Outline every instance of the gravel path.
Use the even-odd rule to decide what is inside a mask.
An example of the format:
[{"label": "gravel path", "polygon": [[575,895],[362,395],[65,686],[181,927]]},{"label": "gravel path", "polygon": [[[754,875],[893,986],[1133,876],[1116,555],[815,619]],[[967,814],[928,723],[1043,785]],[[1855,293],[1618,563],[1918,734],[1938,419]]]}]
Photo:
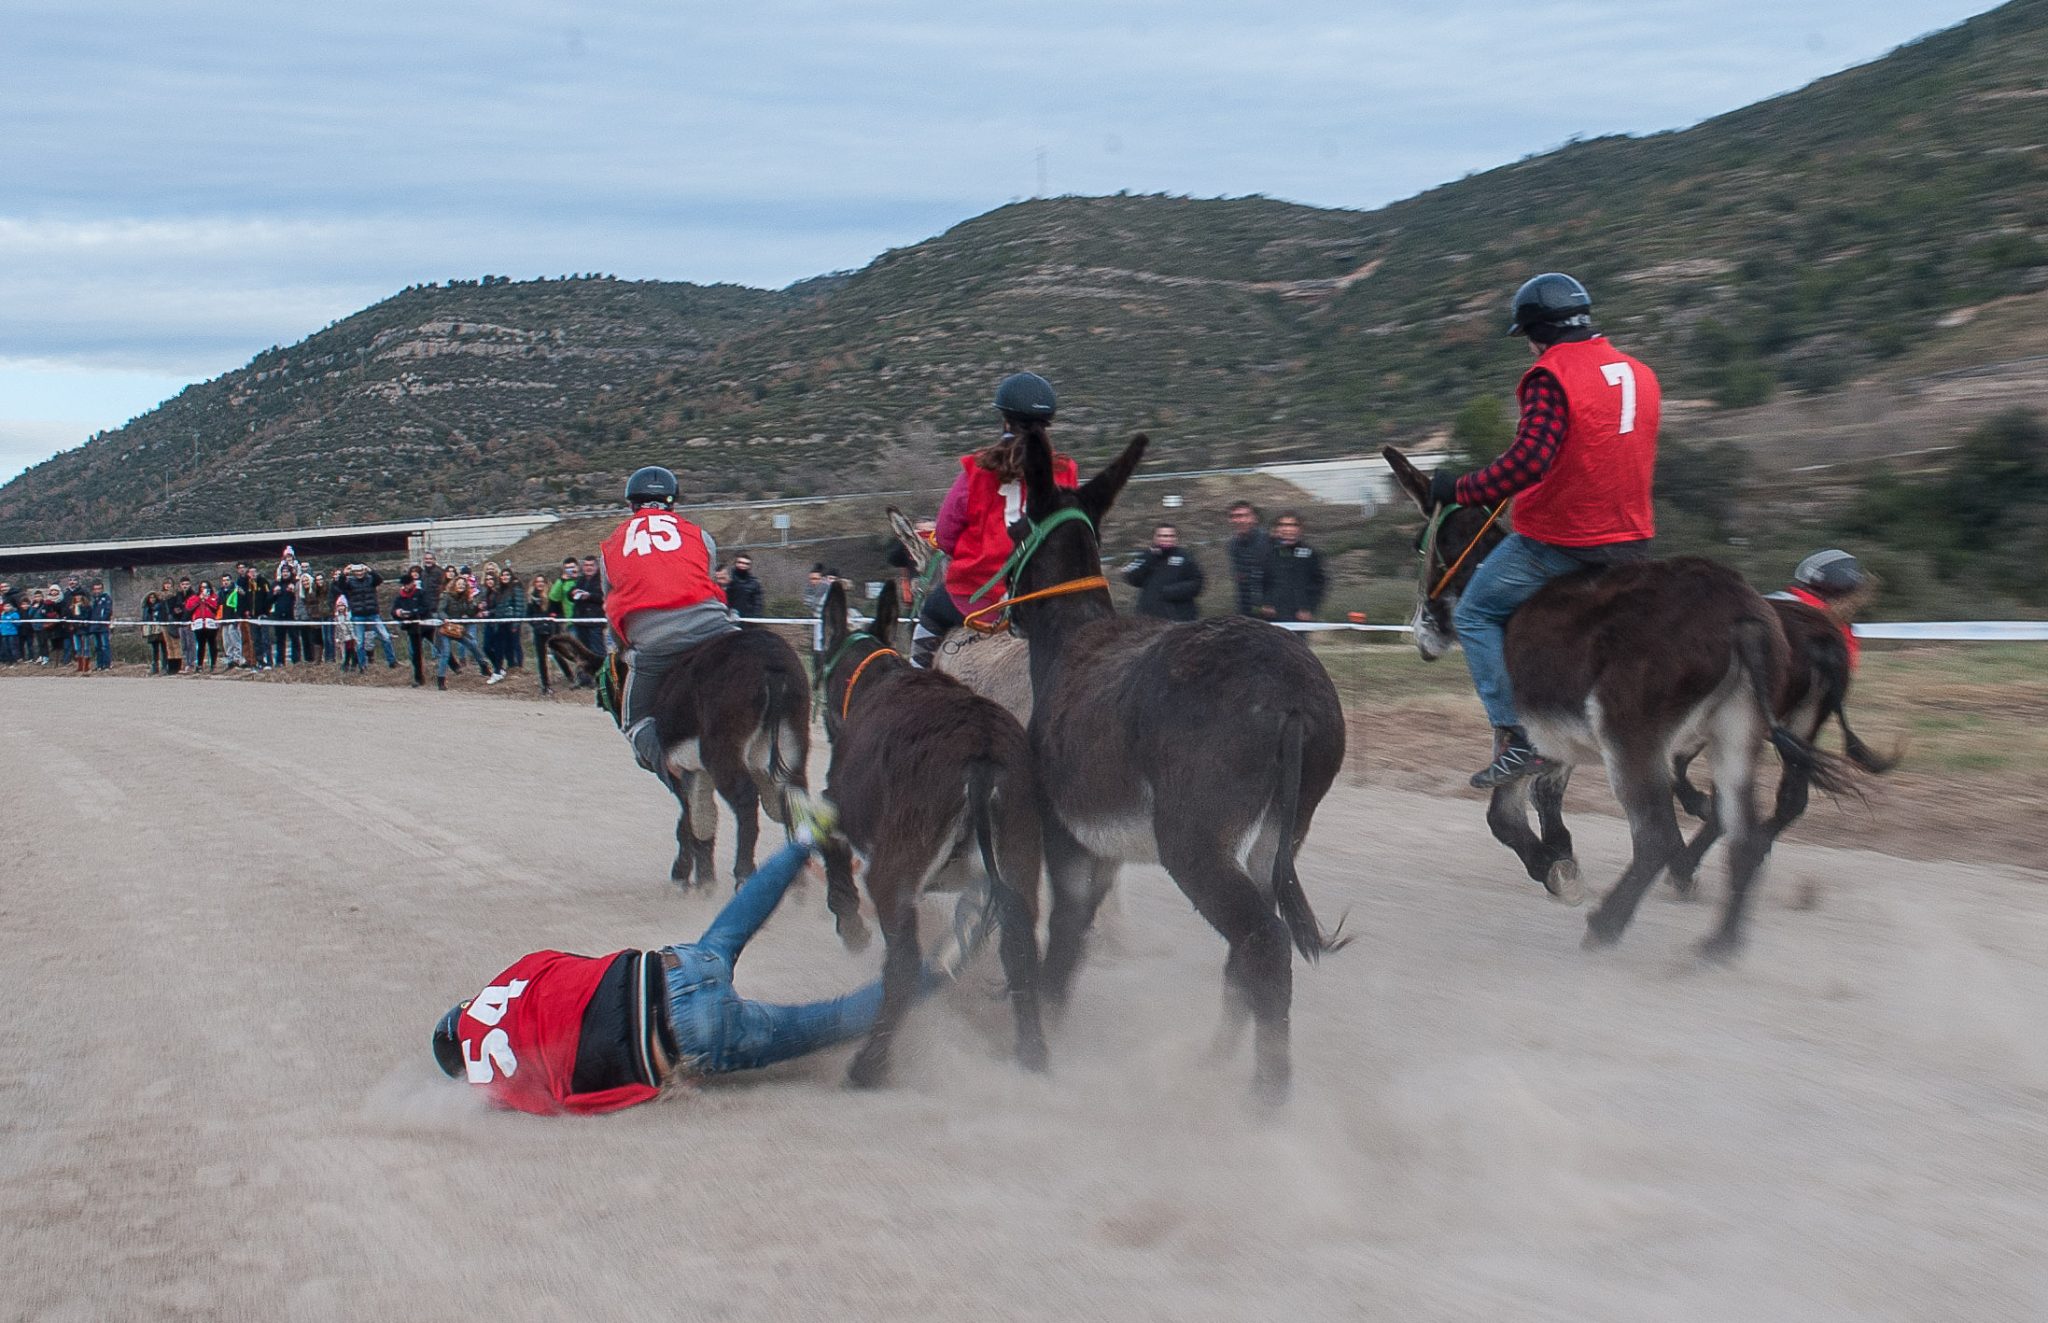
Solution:
[{"label": "gravel path", "polygon": [[[1791,845],[1776,855],[1746,959],[1727,971],[1688,958],[1711,914],[1656,893],[1618,951],[1581,953],[1582,914],[1549,904],[1486,835],[1476,804],[1342,785],[1320,814],[1302,872],[1326,921],[1347,911],[1357,944],[1296,976],[1296,1100],[1270,1124],[1247,1109],[1248,1059],[1209,1062],[1223,948],[1160,873],[1134,869],[1112,903],[1043,1080],[1010,1067],[1005,1010],[974,977],[913,1017],[893,1090],[863,1095],[840,1087],[845,1053],[686,1092],[610,1118],[545,1120],[487,1112],[435,1070],[426,1041],[436,1014],[525,951],[548,944],[592,953],[695,936],[716,902],[668,887],[672,809],[591,709],[323,686],[153,683],[114,679],[0,687],[0,1317],[345,1319],[778,1318],[1591,1320],[2038,1319],[2048,1310],[2048,874]],[[815,882],[796,894],[746,954],[741,989],[778,999],[837,991],[871,975],[880,957],[840,952]],[[1578,820],[1588,881],[1604,889],[1623,861],[1618,822]]]}]

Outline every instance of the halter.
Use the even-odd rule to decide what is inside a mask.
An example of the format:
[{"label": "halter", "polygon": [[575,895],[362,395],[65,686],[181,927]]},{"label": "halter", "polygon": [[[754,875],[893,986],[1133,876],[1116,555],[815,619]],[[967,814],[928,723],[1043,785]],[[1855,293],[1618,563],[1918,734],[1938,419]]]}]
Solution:
[{"label": "halter", "polygon": [[[873,636],[861,630],[849,633],[820,668],[819,698],[822,702],[832,674],[852,644],[864,638],[875,641]],[[841,720],[846,719],[854,689],[867,666],[878,657],[885,655],[902,657],[898,651],[885,645],[866,655],[854,669],[842,699]]]},{"label": "halter", "polygon": [[[1094,527],[1086,512],[1077,506],[1069,506],[1055,512],[1041,523],[1033,524],[1025,539],[1017,545],[1000,570],[968,598],[970,602],[978,600],[991,589],[1020,573],[1054,529],[1064,523],[1078,520],[1088,525],[1092,534]],[[965,614],[963,622],[968,628],[985,633],[993,633],[1004,627],[1004,623],[984,624],[979,619],[1020,603],[1076,593],[1109,586],[1105,576],[1098,574],[1068,581],[1028,593],[1006,597]]]},{"label": "halter", "polygon": [[1448,504],[1440,505],[1431,516],[1422,540],[1418,573],[1418,591],[1425,601],[1433,601],[1441,594],[1508,505],[1503,501],[1492,508],[1482,526],[1433,586],[1429,585],[1433,551],[1441,525],[1452,507]]}]

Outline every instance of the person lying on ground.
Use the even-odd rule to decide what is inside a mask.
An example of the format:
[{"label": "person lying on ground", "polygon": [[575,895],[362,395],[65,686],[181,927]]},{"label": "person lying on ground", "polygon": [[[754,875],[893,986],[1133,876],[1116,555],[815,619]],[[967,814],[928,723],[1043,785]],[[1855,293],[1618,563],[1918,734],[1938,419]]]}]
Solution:
[{"label": "person lying on ground", "polygon": [[[434,1055],[444,1073],[482,1090],[495,1106],[537,1114],[602,1113],[652,1100],[668,1085],[718,1074],[765,1067],[863,1036],[873,1027],[883,1001],[880,979],[837,999],[782,1006],[742,998],[733,989],[733,970],[741,951],[769,917],[819,844],[832,835],[835,814],[829,803],[791,789],[787,805],[793,841],[751,873],[698,941],[647,951],[628,949],[593,958],[546,949],[526,955],[497,975],[484,990],[446,1011],[431,1035]],[[926,968],[926,988],[955,976],[987,930],[985,911],[977,932],[943,936]]]}]

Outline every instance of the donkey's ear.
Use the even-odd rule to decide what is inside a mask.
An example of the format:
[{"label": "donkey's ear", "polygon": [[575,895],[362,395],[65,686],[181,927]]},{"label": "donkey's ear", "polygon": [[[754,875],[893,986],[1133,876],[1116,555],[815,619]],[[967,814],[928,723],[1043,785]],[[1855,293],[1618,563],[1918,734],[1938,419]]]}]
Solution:
[{"label": "donkey's ear", "polygon": [[1026,517],[1033,523],[1041,522],[1051,517],[1059,508],[1058,491],[1054,476],[1052,447],[1043,427],[1022,427],[1021,444]]},{"label": "donkey's ear", "polygon": [[932,548],[917,532],[910,520],[897,508],[892,505],[887,508],[888,519],[892,534],[910,557],[915,571],[921,574],[929,563]]},{"label": "donkey's ear", "polygon": [[1123,451],[1111,464],[1080,488],[1078,494],[1079,503],[1092,522],[1099,524],[1135,471],[1149,444],[1149,436],[1141,433],[1134,436]]},{"label": "donkey's ear", "polygon": [[1398,448],[1390,445],[1382,448],[1382,455],[1392,471],[1398,483],[1425,514],[1431,513],[1433,508],[1430,496],[1430,479],[1416,468]]},{"label": "donkey's ear", "polygon": [[892,577],[884,581],[874,618],[866,628],[868,633],[887,646],[894,647],[894,637],[900,614],[900,584]]},{"label": "donkey's ear", "polygon": [[821,610],[825,649],[828,653],[835,649],[846,637],[849,631],[847,604],[843,585],[835,579],[829,588]]}]

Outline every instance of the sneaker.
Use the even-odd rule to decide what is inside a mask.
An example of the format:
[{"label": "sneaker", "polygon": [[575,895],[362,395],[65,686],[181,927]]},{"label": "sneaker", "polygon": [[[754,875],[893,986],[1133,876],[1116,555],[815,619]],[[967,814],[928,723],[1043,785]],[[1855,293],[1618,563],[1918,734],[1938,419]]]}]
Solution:
[{"label": "sneaker", "polygon": [[1494,759],[1486,768],[1471,777],[1469,783],[1473,788],[1488,789],[1500,787],[1523,777],[1547,770],[1553,765],[1534,749],[1521,727],[1497,728]]},{"label": "sneaker", "polygon": [[494,685],[502,681],[506,678],[506,673],[500,669],[486,678],[486,682],[487,686]]},{"label": "sneaker", "polygon": [[785,793],[785,820],[789,827],[791,839],[806,846],[815,845],[836,833],[837,810],[828,800],[797,789],[788,789]]}]

